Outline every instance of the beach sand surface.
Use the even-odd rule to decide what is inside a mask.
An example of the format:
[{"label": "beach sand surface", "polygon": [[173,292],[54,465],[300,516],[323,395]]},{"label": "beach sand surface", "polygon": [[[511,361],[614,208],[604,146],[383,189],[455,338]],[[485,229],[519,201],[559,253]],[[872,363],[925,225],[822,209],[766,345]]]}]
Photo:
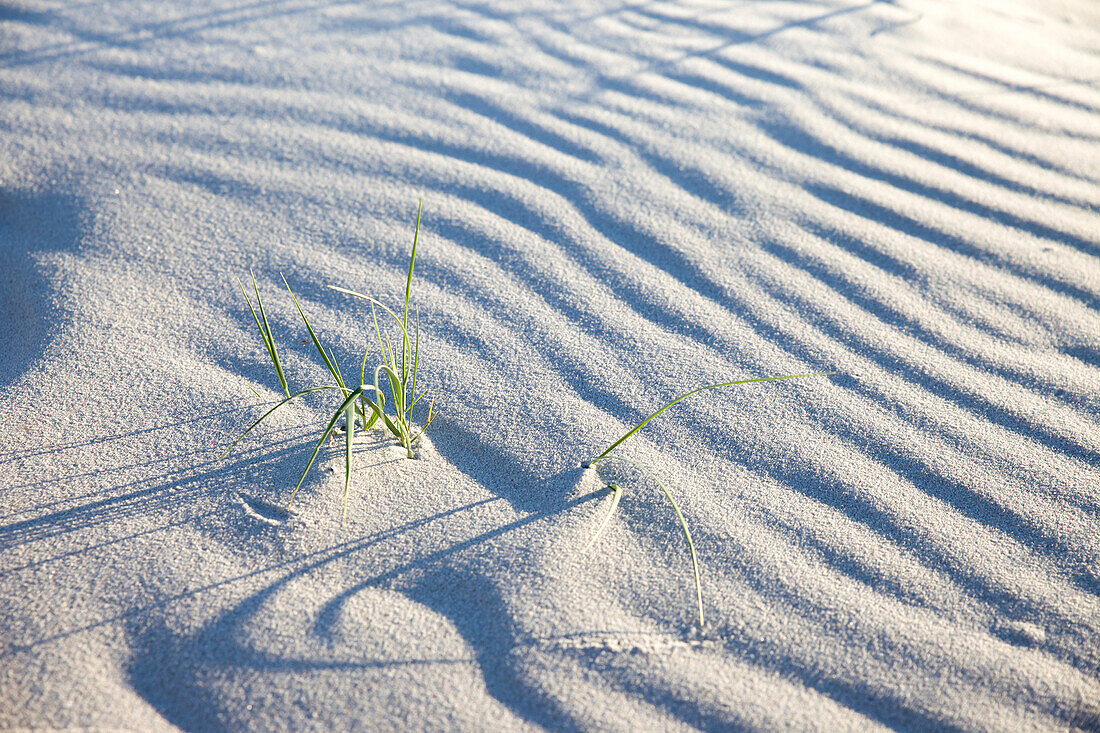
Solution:
[{"label": "beach sand surface", "polygon": [[[1100,9],[1092,0],[454,1],[201,0],[191,3],[0,1],[0,729],[257,730],[1100,730]],[[410,298],[421,327],[418,385],[438,412],[410,460],[381,430],[359,431],[345,513],[343,445],[325,445],[291,504],[290,495],[337,403],[325,392],[286,405],[221,459],[230,443],[284,395],[236,281],[254,275],[292,390],[331,382],[283,285],[283,277],[351,383],[375,334],[369,306],[329,287],[351,288],[402,308],[418,201],[424,202]],[[671,506],[652,477],[622,461],[580,466],[668,401],[706,383],[814,372],[830,375],[709,390],[676,404],[615,450],[656,474],[682,510],[697,549],[706,625],[698,629],[690,554]],[[623,496],[599,540],[583,550],[611,507],[613,483]]]}]

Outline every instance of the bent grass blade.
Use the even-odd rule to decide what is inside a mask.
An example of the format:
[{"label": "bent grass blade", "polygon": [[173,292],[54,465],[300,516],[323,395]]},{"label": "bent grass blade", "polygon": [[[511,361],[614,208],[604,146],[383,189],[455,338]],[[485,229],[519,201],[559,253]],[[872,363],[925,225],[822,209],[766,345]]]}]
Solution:
[{"label": "bent grass blade", "polygon": [[[362,386],[355,390],[345,399],[333,415],[317,443],[306,466],[301,475],[297,484],[288,501],[288,507],[292,502],[297,492],[300,488],[309,470],[313,464],[325,441],[333,430],[339,418],[354,402],[363,392]],[[350,451],[348,455],[348,471],[346,475],[346,480],[350,480]],[[345,494],[348,489],[345,485]]]},{"label": "bent grass blade", "polygon": [[612,498],[611,505],[603,520],[595,532],[582,550],[582,553],[586,553],[602,534],[608,525],[619,503],[622,493],[622,488],[615,484],[610,484],[607,488],[612,491]]},{"label": "bent grass blade", "polygon": [[[688,546],[694,579],[696,599],[696,607],[700,629],[705,628],[705,623],[699,565],[695,547],[688,525],[678,504],[662,481],[647,467],[633,460],[619,456],[607,456],[605,460],[616,460],[624,462],[638,468],[646,474],[656,483],[671,505]],[[612,513],[617,505],[619,491],[615,494],[611,510],[589,544],[591,545],[610,519]]]},{"label": "bent grass blade", "polygon": [[219,461],[223,459],[255,428],[277,410],[297,398],[310,393],[321,391],[339,389],[330,385],[305,389],[288,397],[266,412],[249,426],[218,458]]},{"label": "bent grass blade", "polygon": [[283,281],[294,304],[299,313],[313,344],[320,355],[327,369],[339,387],[346,391],[347,388],[340,373],[338,368],[334,363],[329,354],[320,342],[292,289],[291,289],[284,276]]},{"label": "bent grass blade", "polygon": [[830,375],[835,372],[823,372],[750,379],[707,385],[683,394],[666,404],[641,422],[613,443],[595,458],[581,465],[586,468],[607,457],[610,452],[638,432],[648,423],[664,411],[686,398],[700,392],[716,388],[761,382]]}]

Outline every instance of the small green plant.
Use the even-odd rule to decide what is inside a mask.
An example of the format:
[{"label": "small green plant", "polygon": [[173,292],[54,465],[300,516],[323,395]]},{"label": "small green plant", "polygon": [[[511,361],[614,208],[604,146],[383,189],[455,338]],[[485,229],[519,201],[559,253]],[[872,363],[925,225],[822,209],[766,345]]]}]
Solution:
[{"label": "small green plant", "polygon": [[[367,300],[372,304],[373,325],[383,361],[375,368],[371,385],[365,381],[370,345],[368,340],[360,365],[358,387],[346,384],[334,353],[323,346],[289,284],[283,281],[314,345],[332,379],[332,384],[313,386],[291,394],[254,277],[253,289],[257,303],[253,306],[243,285],[238,282],[255,321],[286,397],[251,424],[222,454],[222,460],[254,429],[283,406],[307,394],[325,391],[337,391],[341,400],[322,433],[288,501],[289,506],[325,443],[333,435],[342,416],[345,439],[344,516],[346,514],[356,422],[365,430],[369,430],[380,420],[405,449],[408,458],[414,458],[413,445],[435,417],[434,403],[430,402],[426,421],[418,431],[414,429],[411,413],[424,394],[416,392],[420,339],[418,310],[415,316],[415,336],[410,338],[408,327],[409,306],[421,211],[418,207],[413,243],[407,274],[403,318],[373,298],[341,288],[332,288]],[[398,326],[400,334],[396,347],[379,325],[376,308],[382,309]],[[384,412],[387,401],[384,388],[388,388],[394,411],[393,417]]]},{"label": "small green plant", "polygon": [[[582,468],[589,468],[602,461],[609,460],[617,460],[634,466],[649,476],[658,486],[671,505],[686,541],[690,555],[695,588],[696,609],[699,629],[705,629],[705,620],[698,558],[688,525],[678,504],[662,481],[647,467],[631,459],[612,454],[612,451],[634,435],[662,412],[688,397],[703,391],[723,387],[759,382],[829,375],[834,372],[815,373],[749,379],[704,386],[683,394],[664,405],[617,440],[596,457],[582,464]],[[585,546],[584,552],[588,551],[607,527],[619,503],[623,489],[614,483],[607,487],[612,491],[612,499],[610,508],[600,525]]]}]

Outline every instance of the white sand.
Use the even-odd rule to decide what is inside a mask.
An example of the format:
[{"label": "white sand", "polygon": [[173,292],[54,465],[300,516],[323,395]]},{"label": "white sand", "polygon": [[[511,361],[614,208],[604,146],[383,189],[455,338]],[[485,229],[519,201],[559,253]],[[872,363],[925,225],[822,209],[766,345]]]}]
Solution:
[{"label": "white sand", "polygon": [[[1100,729],[1100,7],[1093,0],[550,2],[60,2],[0,3],[0,728],[363,729]],[[284,274],[349,372],[368,336],[365,308],[325,286],[353,287],[398,304],[418,196],[425,209],[414,293],[424,331],[421,382],[444,408],[412,462],[376,433],[360,440],[345,525],[340,451],[325,451],[287,515],[281,512],[332,402],[321,398],[288,410],[221,462],[217,455],[263,408],[279,389],[233,279],[255,268],[295,388],[325,377],[279,282]],[[620,451],[651,466],[679,498],[699,548],[709,629],[696,638],[688,557],[673,516],[656,487],[629,469],[578,466],[651,411],[687,389],[718,380],[824,370],[836,376],[708,391],[666,412]],[[619,512],[591,553],[580,551],[608,507],[610,480],[627,488]]]}]

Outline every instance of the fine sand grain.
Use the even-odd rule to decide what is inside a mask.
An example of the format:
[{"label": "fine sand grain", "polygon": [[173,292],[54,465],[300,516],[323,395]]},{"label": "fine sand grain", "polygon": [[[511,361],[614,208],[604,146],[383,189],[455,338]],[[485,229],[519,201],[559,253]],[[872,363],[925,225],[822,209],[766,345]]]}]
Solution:
[{"label": "fine sand grain", "polygon": [[[1094,0],[889,0],[606,2],[215,0],[183,3],[22,1],[0,6],[0,729],[367,730],[1100,729],[1100,11]],[[348,375],[372,334],[369,306],[329,288],[338,285],[400,306],[418,198],[424,210],[412,296],[421,318],[420,385],[442,409],[411,461],[378,429],[358,439],[344,523],[342,445],[324,450],[288,511],[289,495],[334,404],[323,394],[284,409],[219,462],[226,445],[283,394],[235,282],[254,270],[293,390],[327,379],[279,277],[284,275]],[[762,376],[825,371],[835,375],[706,391],[668,410],[617,451],[654,469],[680,502],[698,548],[708,628],[697,633],[689,553],[659,489],[628,465],[579,466],[664,403],[698,385]],[[609,508],[609,482],[625,487],[619,509],[592,550],[581,552]]]}]

